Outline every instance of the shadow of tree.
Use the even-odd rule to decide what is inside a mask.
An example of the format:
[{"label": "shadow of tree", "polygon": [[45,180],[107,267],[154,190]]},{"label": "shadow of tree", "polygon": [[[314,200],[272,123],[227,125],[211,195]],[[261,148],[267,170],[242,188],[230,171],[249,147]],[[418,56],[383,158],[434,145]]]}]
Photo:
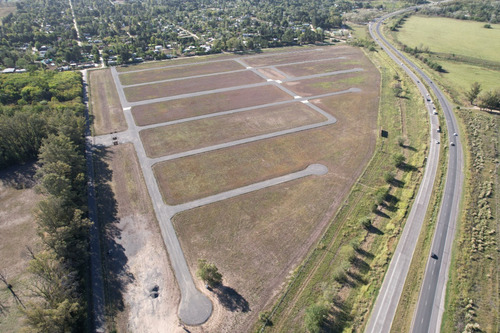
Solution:
[{"label": "shadow of tree", "polygon": [[418,169],[414,166],[403,162],[397,167],[401,170],[407,172],[414,171]]},{"label": "shadow of tree", "polygon": [[241,295],[237,291],[230,287],[222,285],[218,285],[214,290],[214,294],[215,293],[221,305],[228,310],[232,312],[246,312],[250,311],[249,305],[246,299]]},{"label": "shadow of tree", "polygon": [[37,165],[35,161],[20,165],[16,165],[12,166],[0,171],[0,179],[5,186],[11,187],[17,189],[26,189],[34,187],[36,184],[35,173],[37,169]]},{"label": "shadow of tree", "polygon": [[402,181],[394,178],[387,182],[391,185],[395,187],[402,188],[403,186],[404,188],[405,182]]},{"label": "shadow of tree", "polygon": [[[382,235],[385,233],[376,227],[372,225],[371,225],[366,229],[371,233],[373,233],[378,235]],[[388,217],[386,214],[382,213],[380,214],[382,214]],[[379,215],[378,213],[377,215]]]},{"label": "shadow of tree", "polygon": [[361,274],[365,274],[371,269],[368,263],[362,259],[358,257],[356,257],[352,260],[352,264],[359,270]]},{"label": "shadow of tree", "polygon": [[132,283],[135,278],[130,272],[127,264],[128,260],[122,245],[117,242],[121,237],[121,230],[118,226],[119,221],[117,217],[117,203],[112,189],[110,185],[113,174],[107,163],[111,159],[113,152],[107,147],[98,146],[94,150],[94,163],[96,192],[98,216],[101,229],[101,243],[103,267],[104,271],[103,277],[105,282],[105,295],[107,306],[107,313],[113,317],[117,311],[124,311],[124,305],[123,292],[128,284]]},{"label": "shadow of tree", "polygon": [[374,255],[373,254],[362,249],[361,248],[357,248],[356,251],[359,254],[369,259],[373,259],[374,257]]}]

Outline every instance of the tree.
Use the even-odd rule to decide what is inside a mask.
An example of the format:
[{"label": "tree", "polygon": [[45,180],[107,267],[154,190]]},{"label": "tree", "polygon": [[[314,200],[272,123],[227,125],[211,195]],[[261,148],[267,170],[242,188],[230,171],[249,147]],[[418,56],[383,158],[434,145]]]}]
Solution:
[{"label": "tree", "polygon": [[480,104],[478,105],[482,108],[487,109],[493,110],[491,109],[496,109],[496,110],[500,109],[500,90],[498,91],[489,91],[484,94],[480,99]]},{"label": "tree", "polygon": [[368,217],[364,217],[359,220],[360,225],[364,228],[368,230],[372,225],[372,222],[370,218]]},{"label": "tree", "polygon": [[313,333],[320,333],[326,321],[328,314],[328,305],[324,303],[317,303],[308,307],[305,312],[305,326],[308,332]]},{"label": "tree", "polygon": [[480,83],[476,82],[474,82],[471,86],[470,90],[465,93],[467,100],[471,105],[474,105],[475,100],[476,100],[480,93],[482,89]]},{"label": "tree", "polygon": [[222,283],[222,274],[219,272],[217,267],[213,263],[209,263],[204,259],[198,259],[198,265],[197,276],[203,280],[209,287],[214,287]]},{"label": "tree", "polygon": [[402,154],[396,154],[393,156],[393,160],[396,167],[402,167],[406,159],[404,155]]}]

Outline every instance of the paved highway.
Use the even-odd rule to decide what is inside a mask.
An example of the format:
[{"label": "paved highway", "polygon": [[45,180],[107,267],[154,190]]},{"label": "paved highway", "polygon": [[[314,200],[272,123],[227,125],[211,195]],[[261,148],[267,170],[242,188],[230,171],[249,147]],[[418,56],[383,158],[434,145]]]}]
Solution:
[{"label": "paved highway", "polygon": [[[426,100],[427,108],[431,111],[427,90],[414,73],[415,71],[429,87],[437,98],[445,118],[448,131],[448,138],[444,140],[443,144],[449,144],[449,158],[445,189],[435,233],[430,252],[435,254],[434,258],[429,254],[426,270],[415,315],[412,321],[412,332],[434,332],[439,331],[441,321],[452,246],[463,182],[463,159],[460,139],[453,134],[458,132],[451,105],[427,75],[391,45],[380,33],[380,25],[385,19],[404,12],[414,10],[415,6],[382,17],[370,26],[370,33],[377,43],[402,67],[415,83]],[[438,159],[438,154],[434,153],[438,146],[434,142],[438,140],[436,130],[436,117],[431,114],[431,142],[426,170],[416,199],[411,211],[406,225],[377,299],[365,332],[389,332],[391,328],[394,317],[411,261],[433,186]]]}]

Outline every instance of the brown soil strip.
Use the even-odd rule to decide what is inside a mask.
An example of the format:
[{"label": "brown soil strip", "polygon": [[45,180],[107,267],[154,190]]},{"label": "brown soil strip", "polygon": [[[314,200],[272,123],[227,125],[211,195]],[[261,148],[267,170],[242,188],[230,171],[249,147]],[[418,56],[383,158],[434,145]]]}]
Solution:
[{"label": "brown soil strip", "polygon": [[212,113],[237,109],[288,100],[292,98],[280,89],[274,86],[263,86],[253,88],[236,90],[227,92],[206,95],[157,103],[138,106],[132,108],[132,113],[137,124],[141,126],[192,117]]},{"label": "brown soil strip", "polygon": [[144,146],[149,157],[157,157],[236,140],[251,137],[258,135],[325,121],[325,117],[302,103],[295,103],[260,109],[222,116],[209,118],[183,123],[144,130],[140,132]]},{"label": "brown soil strip", "polygon": [[213,76],[194,79],[179,80],[153,84],[134,87],[129,87],[124,89],[125,96],[129,102],[134,102],[151,99],[197,92],[243,85],[263,82],[262,78],[250,71],[230,73]]},{"label": "brown soil strip", "polygon": [[127,125],[123,113],[114,82],[109,69],[89,71],[90,104],[92,113],[94,117],[94,125],[95,135],[109,134],[110,133],[123,131],[127,129]]}]

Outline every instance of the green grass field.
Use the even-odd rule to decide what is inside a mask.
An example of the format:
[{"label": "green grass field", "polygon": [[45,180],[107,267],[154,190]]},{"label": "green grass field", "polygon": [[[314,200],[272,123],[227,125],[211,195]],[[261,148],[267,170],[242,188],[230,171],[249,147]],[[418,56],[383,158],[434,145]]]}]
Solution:
[{"label": "green grass field", "polygon": [[399,41],[411,47],[426,46],[434,52],[462,55],[479,59],[494,61],[500,61],[499,57],[500,51],[500,24],[492,24],[492,29],[487,29],[483,27],[485,23],[450,19],[443,18],[412,16],[404,23],[398,34]]},{"label": "green grass field", "polygon": [[[484,29],[484,22],[471,22],[444,18],[413,16],[406,20],[400,30],[390,34],[400,42],[411,47],[428,48],[431,54],[424,54],[424,56],[439,64],[444,68],[444,72],[439,73],[431,70],[428,66],[420,62],[420,66],[428,71],[441,84],[456,103],[469,106],[464,94],[470,89],[472,83],[480,82],[483,92],[500,88],[500,46],[500,25],[491,24],[492,29]],[[443,31],[447,33],[438,33]]]}]

